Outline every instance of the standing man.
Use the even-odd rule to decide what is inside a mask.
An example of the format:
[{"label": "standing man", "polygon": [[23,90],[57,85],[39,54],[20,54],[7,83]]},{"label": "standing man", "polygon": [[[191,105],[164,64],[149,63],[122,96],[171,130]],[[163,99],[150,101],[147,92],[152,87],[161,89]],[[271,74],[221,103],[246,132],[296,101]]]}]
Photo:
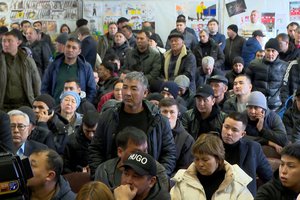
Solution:
[{"label": "standing man", "polygon": [[64,84],[67,79],[75,79],[79,80],[81,90],[85,91],[88,101],[92,102],[96,94],[96,84],[94,79],[93,72],[91,65],[85,61],[85,59],[80,55],[81,51],[81,43],[78,39],[74,38],[69,38],[66,44],[64,53],[56,57],[56,58],[47,69],[44,75],[42,83],[42,90],[41,88],[42,93],[47,93],[51,95],[55,99],[58,104],[60,99],[59,98],[64,88]]},{"label": "standing man", "polygon": [[89,147],[90,155],[89,165],[91,169],[91,174],[93,175],[97,166],[107,160],[116,156],[117,154],[115,144],[116,133],[128,126],[133,126],[142,130],[147,134],[148,142],[148,153],[151,155],[166,168],[168,175],[171,175],[175,167],[176,157],[175,143],[174,142],[169,123],[160,113],[157,107],[147,101],[143,100],[147,92],[148,82],[145,76],[139,72],[129,72],[125,77],[122,90],[123,102],[118,103],[113,109],[109,109],[101,114],[96,132],[96,133]]},{"label": "standing man", "polygon": [[299,27],[299,24],[296,22],[292,22],[288,24],[287,27],[287,33],[289,37],[290,42],[293,43],[295,42],[295,37],[296,31]]},{"label": "standing man", "polygon": [[97,49],[97,44],[93,37],[91,36],[89,28],[86,26],[80,26],[82,27],[78,28],[78,38],[81,42],[81,54],[85,59],[92,67],[93,68],[95,68],[96,59]]},{"label": "standing man", "polygon": [[212,18],[214,19],[209,20],[207,25],[209,32],[210,39],[211,37],[220,47],[223,52],[224,49],[226,44],[226,40],[225,35],[222,34],[218,32],[218,29],[219,23],[216,19]]},{"label": "standing man", "polygon": [[25,105],[30,106],[35,97],[40,94],[41,82],[40,76],[34,60],[27,55],[24,51],[18,48],[21,42],[18,38],[17,32],[11,31],[4,34],[2,40],[2,44],[3,50],[0,54],[0,72],[1,76],[0,81],[0,109],[7,111],[18,108]]},{"label": "standing man", "polygon": [[147,78],[149,82],[160,77],[161,71],[161,58],[160,53],[153,49],[153,48],[149,46],[149,39],[150,37],[149,32],[142,30],[137,33],[136,38],[136,47],[127,51],[124,64],[124,68],[129,70],[132,71],[136,71],[143,72],[144,74]]},{"label": "standing man", "polygon": [[233,64],[233,60],[235,57],[240,56],[242,55],[242,51],[243,45],[246,40],[242,37],[238,35],[238,26],[234,24],[232,24],[227,27],[227,32],[228,38],[226,39],[226,43],[224,51],[225,57],[225,70],[229,70],[232,69]]},{"label": "standing man", "polygon": [[136,45],[136,38],[134,34],[133,33],[132,27],[128,25],[124,25],[126,26],[123,26],[121,30],[124,35],[126,38],[128,42],[130,47],[134,48]]},{"label": "standing man", "polygon": [[258,30],[262,31],[264,34],[265,36],[266,30],[266,26],[259,21],[260,17],[260,14],[258,10],[252,10],[251,12],[250,19],[250,23],[248,23],[244,26],[242,28],[242,36],[246,39],[250,38],[253,32],[253,31]]}]

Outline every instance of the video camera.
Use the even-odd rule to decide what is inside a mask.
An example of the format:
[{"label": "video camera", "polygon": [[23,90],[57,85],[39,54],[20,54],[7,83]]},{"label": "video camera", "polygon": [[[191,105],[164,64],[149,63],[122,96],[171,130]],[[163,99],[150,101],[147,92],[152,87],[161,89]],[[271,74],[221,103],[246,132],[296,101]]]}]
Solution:
[{"label": "video camera", "polygon": [[29,192],[26,185],[27,183],[27,179],[28,179],[34,176],[33,175],[30,164],[29,159],[27,158],[19,159],[21,158],[10,153],[0,153],[0,199],[3,200],[25,200],[29,199]]}]

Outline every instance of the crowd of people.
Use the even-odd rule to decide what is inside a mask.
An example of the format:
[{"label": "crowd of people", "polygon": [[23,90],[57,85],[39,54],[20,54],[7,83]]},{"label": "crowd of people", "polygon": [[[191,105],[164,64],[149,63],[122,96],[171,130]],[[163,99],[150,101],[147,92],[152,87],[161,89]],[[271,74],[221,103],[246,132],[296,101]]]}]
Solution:
[{"label": "crowd of people", "polygon": [[[133,32],[128,19],[122,17],[108,25],[108,32],[95,40],[88,27],[88,21],[83,18],[76,21],[76,30],[72,31],[66,23],[62,25],[54,43],[43,30],[41,21],[12,23],[10,28],[0,27],[1,50],[0,55],[0,146],[1,152],[10,152],[20,157],[29,157],[33,175],[27,182],[30,199],[75,199],[142,200],[242,199],[300,199],[300,26],[294,21],[287,25],[287,33],[281,33],[264,44],[265,28],[259,21],[259,11],[253,10],[250,16],[251,22],[242,28],[233,23],[227,27],[227,38],[219,32],[219,21],[210,18],[206,28],[197,33],[186,25],[185,15],[177,16],[175,29],[171,30],[165,45],[149,21],[143,22],[143,28],[137,32]],[[87,173],[91,181],[83,186],[76,196],[63,175],[75,172]],[[280,159],[280,166],[272,167],[264,147],[271,149]]]}]

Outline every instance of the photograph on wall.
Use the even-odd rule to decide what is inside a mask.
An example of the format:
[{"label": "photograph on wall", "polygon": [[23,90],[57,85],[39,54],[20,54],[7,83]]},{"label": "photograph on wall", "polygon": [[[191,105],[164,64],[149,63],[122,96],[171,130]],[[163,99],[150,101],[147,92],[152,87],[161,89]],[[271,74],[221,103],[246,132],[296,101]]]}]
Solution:
[{"label": "photograph on wall", "polygon": [[261,21],[266,27],[267,32],[273,32],[275,27],[275,13],[261,13]]},{"label": "photograph on wall", "polygon": [[246,11],[247,8],[245,3],[244,0],[237,0],[227,3],[226,4],[226,9],[229,16],[230,17],[235,16],[233,15],[237,15]]},{"label": "photograph on wall", "polygon": [[95,19],[99,17],[101,17],[102,11],[101,6],[101,2],[87,1],[88,2],[84,2],[83,7],[83,13],[85,13],[84,16],[86,18],[91,18]]},{"label": "photograph on wall", "polygon": [[292,1],[294,2],[290,2],[289,5],[289,9],[290,21],[300,21],[300,1]]}]

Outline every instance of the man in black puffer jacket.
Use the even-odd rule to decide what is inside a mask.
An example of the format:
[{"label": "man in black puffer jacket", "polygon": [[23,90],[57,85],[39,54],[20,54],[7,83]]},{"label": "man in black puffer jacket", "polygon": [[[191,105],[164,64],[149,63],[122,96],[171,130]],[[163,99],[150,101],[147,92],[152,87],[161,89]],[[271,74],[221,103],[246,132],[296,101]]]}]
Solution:
[{"label": "man in black puffer jacket", "polygon": [[89,166],[91,170],[91,175],[93,176],[98,165],[107,160],[116,157],[117,155],[115,143],[116,134],[128,126],[133,126],[142,130],[147,134],[148,140],[148,153],[151,155],[166,168],[167,174],[170,175],[175,167],[176,157],[176,152],[175,145],[170,126],[166,118],[161,115],[157,107],[149,102],[143,99],[147,92],[148,80],[141,72],[131,72],[126,75],[124,80],[122,92],[123,98],[123,102],[119,103],[114,107],[105,111],[101,114],[95,135],[89,147]]},{"label": "man in black puffer jacket", "polygon": [[280,49],[279,46],[279,42],[275,38],[271,38],[265,45],[265,57],[261,60],[253,60],[246,71],[246,73],[251,79],[253,86],[253,91],[257,90],[261,92],[266,96],[267,100],[268,107],[272,110],[276,110],[280,107],[282,103],[280,95],[280,91],[283,84],[283,80],[287,67],[287,63],[279,59],[278,57]]}]

